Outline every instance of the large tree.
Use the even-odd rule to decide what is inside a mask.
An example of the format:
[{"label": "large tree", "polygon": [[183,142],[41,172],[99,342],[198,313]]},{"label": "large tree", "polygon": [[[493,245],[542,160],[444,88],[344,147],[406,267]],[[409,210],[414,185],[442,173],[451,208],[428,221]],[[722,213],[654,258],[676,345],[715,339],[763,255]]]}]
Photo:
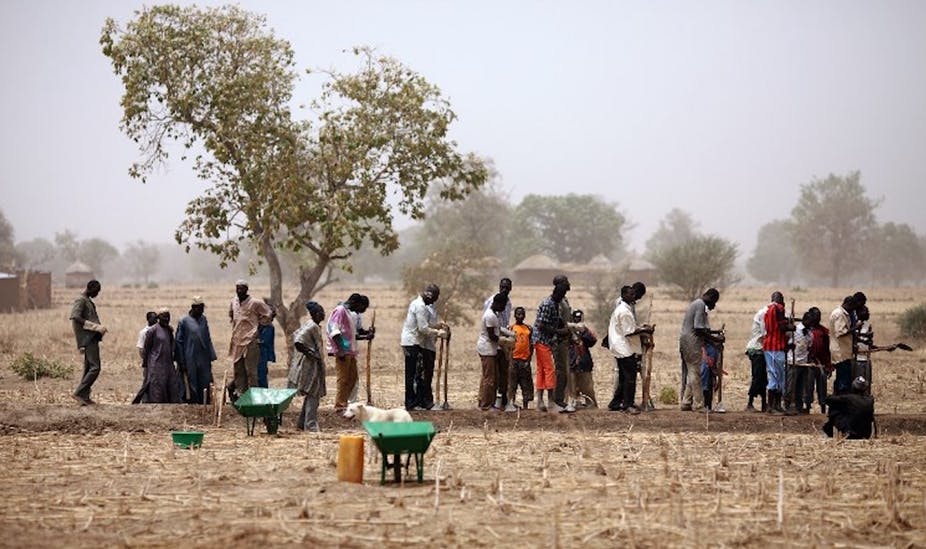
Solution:
[{"label": "large tree", "polygon": [[469,312],[475,310],[481,313],[484,301],[491,291],[492,285],[496,282],[492,275],[498,267],[498,258],[481,256],[477,245],[464,244],[456,248],[445,247],[432,252],[421,263],[405,266],[402,271],[403,288],[410,296],[422,291],[427,284],[434,283],[440,287],[440,297],[435,306],[441,319],[447,322],[472,321]]},{"label": "large tree", "polygon": [[690,213],[678,208],[672,208],[660,222],[658,229],[646,240],[646,249],[644,256],[650,260],[664,251],[699,235],[697,225]]},{"label": "large tree", "polygon": [[435,187],[435,191],[429,194],[426,207],[426,216],[421,228],[417,233],[416,243],[426,254],[446,248],[457,249],[466,249],[480,257],[491,256],[501,257],[504,253],[508,238],[511,209],[507,198],[494,181],[458,202],[450,203],[439,198],[439,185]]},{"label": "large tree", "polygon": [[774,220],[762,226],[758,232],[756,247],[747,263],[747,270],[752,277],[762,282],[777,283],[789,286],[798,274],[799,261],[793,242],[794,231],[789,220]]},{"label": "large tree", "polygon": [[843,176],[829,175],[823,179],[815,179],[801,187],[800,196],[791,213],[794,241],[803,268],[820,277],[829,280],[831,285],[835,287],[847,276],[864,271],[867,265],[860,257],[876,225],[874,211],[880,202],[868,198],[860,179],[860,172],[856,171]]},{"label": "large tree", "polygon": [[416,236],[416,248],[425,254],[420,261],[409,263],[402,270],[403,287],[408,294],[418,294],[427,283],[437,283],[441,288],[441,297],[436,306],[441,317],[446,321],[469,320],[468,307],[480,311],[485,298],[491,293],[500,259],[506,244],[507,227],[510,219],[510,207],[504,194],[496,188],[494,181],[457,203],[450,204],[438,198],[436,190],[427,202],[427,216]]},{"label": "large tree", "polygon": [[23,266],[28,269],[33,269],[37,270],[41,269],[50,270],[56,257],[56,248],[54,244],[45,238],[34,238],[34,239],[17,243],[16,249]]},{"label": "large tree", "polygon": [[102,277],[104,272],[104,265],[119,256],[118,250],[111,244],[105,240],[100,238],[90,238],[80,242],[78,252],[78,257],[91,268],[97,277]]},{"label": "large tree", "polygon": [[724,288],[740,280],[735,271],[735,262],[738,252],[736,244],[715,235],[697,236],[663,250],[651,259],[658,270],[660,282],[676,285],[676,296],[686,299],[694,299],[710,287]]},{"label": "large tree", "polygon": [[17,255],[14,238],[14,230],[12,226],[8,221],[2,211],[0,211],[0,268],[11,268],[15,266]]},{"label": "large tree", "polygon": [[80,243],[77,234],[69,230],[59,233],[55,233],[54,240],[57,252],[60,258],[68,262],[73,262],[77,260],[79,255]]},{"label": "large tree", "polygon": [[160,252],[157,245],[146,243],[142,239],[128,245],[125,249],[123,256],[128,266],[129,270],[136,280],[143,280],[146,285],[148,284],[152,275],[156,272],[160,259]]},{"label": "large tree", "polygon": [[891,221],[876,228],[867,248],[859,251],[859,256],[863,255],[871,259],[870,266],[874,280],[880,282],[888,282],[895,286],[910,281],[923,281],[926,268],[926,255],[914,230],[907,224],[896,224]]},{"label": "large tree", "polygon": [[[326,72],[320,96],[309,104],[317,119],[296,121],[289,108],[296,76],[291,46],[268,29],[264,18],[233,7],[202,9],[194,7],[158,6],[141,10],[124,28],[109,19],[102,30],[101,45],[124,85],[122,129],[139,144],[144,157],[129,172],[143,180],[153,167],[168,160],[168,142],[178,141],[187,149],[197,151],[193,168],[211,187],[187,205],[187,216],[174,235],[179,243],[213,251],[224,265],[237,260],[243,246],[255,246],[270,271],[271,299],[285,333],[292,334],[304,312],[303,303],[330,280],[331,269],[342,266],[365,240],[385,254],[396,249],[398,241],[392,222],[395,209],[416,219],[423,217],[426,192],[433,181],[443,179],[442,199],[458,199],[485,183],[486,169],[479,159],[461,154],[447,133],[455,115],[437,87],[395,60],[362,48],[353,50],[362,65],[355,73]],[[307,251],[310,259],[299,267],[299,292],[285,304],[279,250]]]},{"label": "large tree", "polygon": [[556,258],[560,261],[584,263],[601,254],[613,259],[623,251],[624,232],[628,227],[628,222],[615,203],[609,202],[595,195],[582,195],[571,193],[566,195],[546,196],[531,194],[526,196],[516,208],[512,236],[515,248],[512,252],[515,262],[535,253],[543,253]]}]

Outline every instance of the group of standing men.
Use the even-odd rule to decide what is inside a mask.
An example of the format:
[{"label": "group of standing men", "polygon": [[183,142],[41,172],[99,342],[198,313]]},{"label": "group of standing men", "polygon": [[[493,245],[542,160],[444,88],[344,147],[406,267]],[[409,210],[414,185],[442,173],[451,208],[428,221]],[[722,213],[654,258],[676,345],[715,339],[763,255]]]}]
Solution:
[{"label": "group of standing men", "polygon": [[[511,279],[501,279],[498,293],[486,300],[476,347],[482,369],[477,405],[481,410],[516,411],[515,398],[519,387],[522,393],[522,406],[526,409],[537,391],[537,410],[572,414],[580,406],[597,406],[592,370],[593,362],[590,350],[598,341],[593,331],[584,323],[584,312],[571,306],[566,296],[572,287],[567,276],[559,275],[554,278],[552,292],[538,304],[535,320],[531,326],[525,323],[525,308],[514,307],[514,324],[510,323],[511,307]],[[653,327],[637,322],[636,302],[646,293],[645,285],[639,282],[632,286],[624,286],[610,319],[605,345],[610,349],[616,361],[615,386],[609,409],[639,414],[639,409],[634,403],[636,376],[640,373],[646,385],[648,379],[642,358],[653,348]],[[531,379],[531,360],[536,356],[536,375]]]},{"label": "group of standing men", "polygon": [[[846,395],[862,395],[870,400],[870,351],[879,349],[873,345],[865,293],[849,295],[829,316],[829,328],[822,326],[820,309],[811,306],[799,319],[785,313],[784,296],[778,291],[753,317],[752,336],[746,346],[752,373],[746,410],[782,415],[809,413],[815,393],[822,413],[831,408],[831,417],[847,406]],[[554,277],[552,293],[539,304],[533,326],[526,324],[524,307],[511,308],[511,279],[501,279],[498,292],[486,300],[476,347],[482,369],[478,398],[479,409],[516,411],[515,397],[520,387],[524,409],[537,393],[537,410],[572,413],[578,404],[595,404],[590,348],[597,343],[580,310],[573,311],[566,296],[571,287],[566,275]],[[172,330],[170,311],[166,307],[146,314],[147,326],[140,331],[137,346],[143,369],[143,386],[135,401],[209,403],[213,361],[217,360],[202,299],[194,296],[188,313]],[[357,360],[358,340],[373,340],[376,328],[364,329],[361,316],[370,305],[369,297],[355,293],[334,308],[323,331],[324,308],[313,300],[305,304],[310,316],[294,335],[295,353],[287,382],[306,396],[298,427],[317,430],[317,407],[325,392],[324,356],[334,356],[337,379],[335,411],[342,411],[357,398],[359,383]],[[232,327],[229,354],[234,365],[234,380],[225,388],[233,401],[251,387],[267,387],[267,361],[275,361],[272,306],[249,295],[248,283],[239,279],[228,313]],[[679,337],[682,373],[681,410],[710,410],[725,338],[723,331],[710,328],[709,315],[721,296],[713,287],[687,307]],[[407,410],[427,410],[436,407],[432,386],[438,340],[450,341],[450,326],[439,320],[435,304],[440,296],[440,287],[430,283],[409,305],[400,338],[404,356],[405,406]],[[646,382],[650,379],[643,358],[653,347],[653,326],[638,321],[636,304],[647,291],[641,282],[622,287],[603,342],[615,358],[615,387],[608,409],[636,414],[636,377],[639,372]],[[81,405],[93,404],[90,390],[100,371],[99,343],[108,330],[100,321],[93,299],[102,291],[99,281],[92,280],[74,303],[70,317],[78,346],[84,358],[83,376],[73,396]],[[873,402],[849,400],[854,406],[873,409]],[[834,372],[833,395],[827,397],[827,380]],[[644,385],[643,409],[653,406]],[[531,360],[536,355],[536,377],[532,379]]]},{"label": "group of standing men", "polygon": [[747,411],[756,411],[754,401],[757,396],[761,402],[760,411],[781,415],[791,415],[810,412],[815,393],[822,414],[826,412],[827,380],[835,373],[831,394],[838,395],[850,393],[854,381],[870,383],[871,374],[866,353],[859,353],[859,349],[867,349],[871,342],[865,334],[870,332],[869,313],[866,305],[867,297],[861,291],[849,296],[830,313],[828,327],[822,326],[822,314],[819,308],[811,307],[798,319],[792,314],[786,316],[783,293],[775,291],[771,296],[771,302],[757,311],[753,319],[752,336],[745,349],[752,365],[752,381],[748,394]]}]

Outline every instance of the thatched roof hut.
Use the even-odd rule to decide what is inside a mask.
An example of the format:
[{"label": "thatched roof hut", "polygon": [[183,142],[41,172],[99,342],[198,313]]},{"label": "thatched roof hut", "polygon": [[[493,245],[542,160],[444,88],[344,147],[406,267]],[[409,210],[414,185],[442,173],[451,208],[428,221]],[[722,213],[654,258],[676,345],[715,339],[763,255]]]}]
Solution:
[{"label": "thatched roof hut", "polygon": [[79,261],[75,261],[72,265],[67,268],[65,272],[65,287],[70,288],[85,288],[87,283],[95,278],[92,269],[85,264]]},{"label": "thatched roof hut", "polygon": [[536,254],[525,259],[514,268],[512,275],[513,283],[519,286],[551,286],[553,278],[562,272],[558,263],[548,256],[541,254]]}]

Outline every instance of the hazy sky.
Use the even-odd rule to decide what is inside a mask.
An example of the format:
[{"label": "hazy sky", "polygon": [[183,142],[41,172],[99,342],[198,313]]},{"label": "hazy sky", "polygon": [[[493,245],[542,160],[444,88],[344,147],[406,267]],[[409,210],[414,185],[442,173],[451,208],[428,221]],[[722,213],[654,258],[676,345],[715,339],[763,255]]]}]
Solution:
[{"label": "hazy sky", "polygon": [[[667,211],[676,206],[690,211],[705,230],[740,242],[745,256],[751,252],[759,225],[789,215],[801,185],[813,178],[859,170],[871,197],[883,197],[878,219],[909,223],[926,233],[922,208],[926,181],[926,1],[799,1],[467,2],[417,1],[239,2],[244,9],[267,14],[270,27],[293,44],[300,68],[348,66],[351,60],[342,49],[367,44],[408,64],[442,89],[460,118],[453,132],[462,149],[492,157],[515,204],[526,194],[595,193],[618,203],[635,225],[629,244],[639,250]],[[175,161],[144,185],[128,178],[127,169],[138,156],[136,147],[119,131],[121,86],[97,42],[107,16],[125,23],[142,3],[130,1],[80,1],[0,0],[0,207],[15,228],[17,241],[73,229],[82,238],[100,236],[120,245],[132,240],[170,241],[188,200],[204,189],[188,166]],[[318,84],[303,78],[295,99],[308,103]]]}]

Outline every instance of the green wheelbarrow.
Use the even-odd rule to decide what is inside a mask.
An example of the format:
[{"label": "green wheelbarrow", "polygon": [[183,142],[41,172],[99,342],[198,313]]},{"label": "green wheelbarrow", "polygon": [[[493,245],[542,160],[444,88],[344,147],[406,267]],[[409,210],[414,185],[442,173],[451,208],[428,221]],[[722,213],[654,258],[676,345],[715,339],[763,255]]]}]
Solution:
[{"label": "green wheelbarrow", "polygon": [[[401,454],[407,454],[405,465],[407,471],[410,459],[414,456],[417,472],[417,478],[419,483],[423,482],[423,457],[436,433],[433,423],[429,422],[364,422],[363,426],[382,455],[381,484],[385,483],[386,468],[393,468],[395,482],[401,482]],[[388,459],[391,454],[393,457],[392,462]]]},{"label": "green wheelbarrow", "polygon": [[297,389],[251,387],[232,404],[236,409],[246,419],[247,431],[248,436],[253,435],[255,426],[259,418],[263,418],[268,434],[276,434],[282,421],[282,413],[289,405],[296,394]]}]

